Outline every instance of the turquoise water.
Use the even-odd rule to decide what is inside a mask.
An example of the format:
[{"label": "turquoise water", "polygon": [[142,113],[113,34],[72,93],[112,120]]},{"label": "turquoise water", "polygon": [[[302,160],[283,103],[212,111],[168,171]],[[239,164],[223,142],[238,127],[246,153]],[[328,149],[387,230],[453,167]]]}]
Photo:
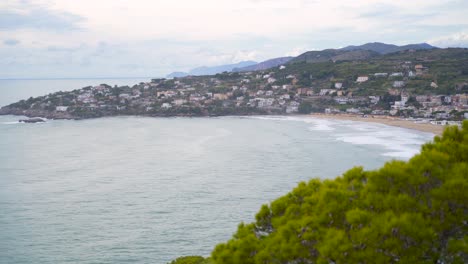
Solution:
[{"label": "turquoise water", "polygon": [[105,83],[112,86],[116,85],[121,86],[127,85],[131,86],[140,82],[146,82],[150,80],[150,78],[134,78],[112,79],[108,79],[102,78],[104,79],[23,79],[25,80],[17,79],[0,79],[0,107],[16,102],[23,99],[27,99],[30,97],[40,96],[59,91],[69,91],[82,88],[88,86],[93,86]]},{"label": "turquoise water", "polygon": [[15,116],[0,116],[0,263],[164,263],[178,256],[198,254],[208,255],[215,244],[229,239],[240,221],[251,222],[261,205],[287,193],[300,182],[314,177],[333,178],[355,165],[361,165],[368,169],[376,168],[392,158],[405,159],[418,152],[419,146],[433,137],[429,134],[381,125],[355,122],[319,120],[305,117],[197,118],[165,118],[119,117],[76,121],[60,120],[37,124],[21,124]]}]

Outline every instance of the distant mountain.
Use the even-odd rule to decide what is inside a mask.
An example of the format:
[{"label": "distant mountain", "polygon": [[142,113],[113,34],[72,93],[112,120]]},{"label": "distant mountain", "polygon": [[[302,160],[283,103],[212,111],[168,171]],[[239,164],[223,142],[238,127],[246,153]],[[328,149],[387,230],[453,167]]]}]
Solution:
[{"label": "distant mountain", "polygon": [[261,62],[257,64],[245,67],[239,68],[235,68],[234,67],[233,72],[238,72],[253,71],[264,70],[282,65],[287,63],[295,57],[278,57],[280,58],[276,58]]},{"label": "distant mountain", "polygon": [[344,48],[343,48],[339,50],[347,51],[364,50],[368,50],[376,52],[380,54],[385,54],[397,52],[411,49],[416,50],[434,49],[437,48],[426,43],[416,44],[412,44],[401,46],[394,45],[392,44],[387,44],[378,42],[374,42],[372,43],[367,43],[362,45],[356,46],[348,46]]},{"label": "distant mountain", "polygon": [[209,67],[204,66],[193,69],[188,72],[174,72],[166,76],[169,78],[184,77],[190,75],[196,76],[205,75],[212,75],[223,72],[239,72],[263,70],[279,66],[283,64],[300,62],[315,63],[330,61],[354,61],[365,60],[386,54],[409,50],[420,50],[439,49],[426,43],[414,44],[410,44],[401,46],[377,42],[354,46],[353,45],[338,49],[327,49],[320,51],[308,51],[296,57],[281,57],[268,60],[258,63],[254,61],[245,61],[235,64],[222,65]]},{"label": "distant mountain", "polygon": [[373,51],[367,50],[351,50],[351,51],[332,49],[328,49],[320,51],[312,51],[306,52],[298,56],[290,61],[289,63],[303,62],[312,63],[316,63],[330,61],[346,61],[361,60],[365,60],[379,55],[379,53]]},{"label": "distant mountain", "polygon": [[170,78],[178,78],[185,77],[189,75],[189,73],[185,72],[173,72],[169,74],[165,77]]},{"label": "distant mountain", "polygon": [[257,62],[253,61],[244,61],[234,64],[222,65],[209,67],[205,66],[200,67],[192,69],[188,73],[184,72],[174,72],[168,75],[167,74],[167,78],[180,77],[184,77],[190,75],[194,76],[209,75],[213,75],[219,73],[232,71],[235,68],[241,68],[257,64]]},{"label": "distant mountain", "polygon": [[232,71],[235,68],[240,68],[249,66],[257,64],[257,62],[253,61],[245,61],[234,64],[222,65],[218,66],[208,67],[205,66],[193,69],[188,73],[191,75],[211,75],[227,71],[228,72]]}]

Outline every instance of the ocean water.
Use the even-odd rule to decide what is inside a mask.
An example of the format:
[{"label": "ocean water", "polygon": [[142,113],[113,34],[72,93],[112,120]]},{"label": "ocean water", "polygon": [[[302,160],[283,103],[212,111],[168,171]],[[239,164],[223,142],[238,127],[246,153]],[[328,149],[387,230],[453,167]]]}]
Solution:
[{"label": "ocean water", "polygon": [[261,205],[287,193],[300,182],[315,178],[334,178],[355,165],[371,169],[379,167],[386,161],[393,159],[407,159],[419,151],[420,145],[432,139],[431,134],[376,124],[297,117],[150,118],[142,117],[118,117],[75,121],[53,120],[39,124],[19,124],[17,116],[0,116],[0,263],[165,263],[181,255],[208,255],[215,245],[230,238],[240,221],[251,222]]},{"label": "ocean water", "polygon": [[16,102],[23,99],[27,99],[30,97],[40,96],[59,91],[69,91],[82,88],[88,86],[93,86],[105,83],[112,86],[116,85],[121,86],[127,85],[131,86],[140,82],[146,82],[150,80],[150,78],[128,78],[112,79],[108,78],[82,79],[0,79],[0,107]]}]

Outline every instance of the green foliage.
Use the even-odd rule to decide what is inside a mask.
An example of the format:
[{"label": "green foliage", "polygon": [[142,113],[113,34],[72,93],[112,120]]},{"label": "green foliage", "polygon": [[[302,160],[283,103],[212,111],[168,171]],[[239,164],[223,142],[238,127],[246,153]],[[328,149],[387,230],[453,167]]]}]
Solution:
[{"label": "green foliage", "polygon": [[298,109],[299,111],[299,113],[303,114],[307,114],[311,113],[313,108],[311,103],[307,102],[301,102],[301,104],[300,104]]},{"label": "green foliage", "polygon": [[455,126],[447,128],[442,137],[435,137],[433,142],[424,145],[420,153],[407,162],[393,161],[386,163],[380,170],[366,171],[359,167],[354,168],[334,180],[323,180],[313,179],[307,183],[302,182],[291,192],[267,205],[263,205],[256,216],[256,222],[249,224],[240,224],[232,239],[225,243],[217,245],[212,254],[213,261],[218,264],[231,263],[393,263],[468,263],[468,121],[464,121],[462,130]]},{"label": "green foliage", "polygon": [[[367,75],[380,72],[390,73],[395,72],[407,72],[414,69],[414,65],[418,64],[422,64],[430,70],[423,75],[405,80],[405,90],[412,94],[453,94],[467,92],[468,87],[456,89],[456,87],[468,81],[468,49],[456,48],[458,49],[443,49],[421,50],[414,52],[401,52],[378,56],[363,57],[362,59],[354,59],[350,61],[346,59],[333,62],[330,59],[324,60],[323,52],[319,58],[312,57],[309,59],[291,61],[286,69],[282,70],[274,70],[275,76],[279,79],[283,79],[290,74],[297,76],[299,86],[312,86],[316,91],[321,89],[330,88],[330,80],[338,80],[345,83],[345,87],[352,90],[354,96],[380,95],[384,95],[395,80],[401,80],[401,78],[388,77],[382,78],[375,78],[371,75],[370,80],[364,83],[358,84],[355,81],[359,75]],[[436,81],[440,88],[435,89],[430,87],[431,81]],[[411,68],[406,68],[401,65],[406,61],[411,61]],[[311,56],[317,52],[310,52]]]},{"label": "green foliage", "polygon": [[180,257],[175,260],[174,260],[168,264],[209,264],[212,262],[208,259],[206,259],[200,256],[186,256],[184,257]]}]

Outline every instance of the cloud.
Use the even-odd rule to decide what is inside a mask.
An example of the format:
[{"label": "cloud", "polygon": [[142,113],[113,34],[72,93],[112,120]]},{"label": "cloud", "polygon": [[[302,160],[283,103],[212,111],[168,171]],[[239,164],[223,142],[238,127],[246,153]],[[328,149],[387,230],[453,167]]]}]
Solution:
[{"label": "cloud", "polygon": [[19,44],[21,42],[15,39],[7,39],[3,41],[4,44],[10,46],[14,46]]},{"label": "cloud", "polygon": [[365,18],[379,18],[391,16],[398,12],[399,10],[395,5],[385,4],[376,4],[370,8],[359,15],[360,17]]},{"label": "cloud", "polygon": [[314,50],[316,49],[308,49],[304,47],[297,47],[285,53],[285,56],[290,56],[295,57],[307,51]]},{"label": "cloud", "polygon": [[421,43],[430,40],[438,46],[465,46],[468,1],[464,0],[372,0],[335,1],[323,0],[200,0],[196,1],[188,0],[171,1],[135,0],[130,4],[126,1],[106,0],[0,0],[0,68],[3,75],[14,76],[32,74],[48,76],[71,76],[88,77],[111,76],[162,76],[172,71],[183,71],[198,67],[236,63],[243,60],[261,61],[285,55],[297,55],[308,50],[331,48],[376,41],[397,44]]},{"label": "cloud", "polygon": [[452,47],[459,47],[468,48],[468,32],[460,32],[458,33],[438,38],[429,41],[428,40],[429,44],[439,47],[443,48]]},{"label": "cloud", "polygon": [[0,31],[7,31],[23,29],[30,29],[61,32],[80,29],[79,23],[85,20],[83,17],[73,14],[69,12],[53,10],[43,6],[24,4],[18,4],[16,5],[7,7],[0,11]]}]

